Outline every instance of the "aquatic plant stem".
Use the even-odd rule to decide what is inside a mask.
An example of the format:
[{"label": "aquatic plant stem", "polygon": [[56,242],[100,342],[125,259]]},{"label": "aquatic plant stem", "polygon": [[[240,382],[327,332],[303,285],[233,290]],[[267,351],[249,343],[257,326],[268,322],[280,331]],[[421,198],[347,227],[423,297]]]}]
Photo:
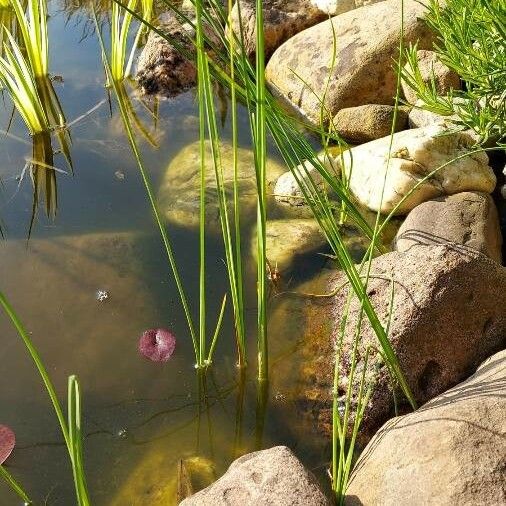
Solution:
[{"label": "aquatic plant stem", "polygon": [[2,464],[0,467],[0,475],[9,486],[27,505],[31,505],[33,502],[26,493],[21,486]]},{"label": "aquatic plant stem", "polygon": [[258,315],[257,319],[258,359],[258,381],[267,381],[268,375],[267,313],[266,309],[267,303],[266,226],[266,125],[265,102],[266,98],[264,30],[263,4],[262,0],[256,0],[256,64],[255,111],[254,146],[257,187],[257,293]]},{"label": "aquatic plant stem", "polygon": [[79,506],[89,506],[90,503],[88,495],[86,481],[82,461],[82,455],[78,459],[75,452],[76,444],[80,445],[80,443],[76,443],[76,433],[73,433],[71,438],[56,392],[41,358],[19,318],[3,293],[0,292],[0,304],[10,319],[18,334],[23,341],[41,377],[51,401],[61,429],[70,458],[74,475],[74,480]]}]

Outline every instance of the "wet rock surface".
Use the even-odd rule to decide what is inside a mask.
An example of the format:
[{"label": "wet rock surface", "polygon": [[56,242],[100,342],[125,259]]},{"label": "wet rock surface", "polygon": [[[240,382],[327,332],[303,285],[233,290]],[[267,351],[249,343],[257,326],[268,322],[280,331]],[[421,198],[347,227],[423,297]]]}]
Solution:
[{"label": "wet rock surface", "polygon": [[[162,181],[158,196],[160,208],[168,221],[189,229],[197,229],[199,225],[200,187],[200,165],[199,142],[195,142],[183,148],[170,162],[165,175]],[[238,148],[238,168],[239,176],[238,181],[241,211],[244,219],[243,226],[256,220],[256,211],[257,194],[254,157],[253,151],[242,148]],[[220,234],[219,204],[214,165],[209,141],[206,145],[206,226],[208,233]],[[229,202],[232,202],[234,173],[233,166],[233,150],[230,144],[223,142],[221,146],[221,161],[223,169],[224,183]],[[271,194],[276,180],[287,169],[282,163],[271,160],[267,160],[267,173],[268,193]]]},{"label": "wet rock surface", "polygon": [[[387,213],[395,209],[395,214],[405,214],[422,202],[443,195],[458,193],[464,191],[478,191],[490,193],[495,189],[496,178],[488,163],[488,156],[483,152],[462,156],[473,151],[474,139],[468,132],[459,132],[449,133],[443,125],[433,125],[425,128],[407,130],[394,134],[392,142],[389,136],[353,148],[344,154],[344,168],[349,178],[350,189],[360,203],[372,210]],[[342,165],[343,161],[339,157],[335,160]],[[462,157],[450,163],[456,157]]]},{"label": "wet rock surface", "polygon": [[[339,135],[344,139],[353,144],[358,144],[370,141],[384,137],[391,134],[395,110],[394,106],[375,104],[365,104],[367,105],[341,109],[334,118],[333,125]],[[402,131],[408,128],[408,109],[404,107],[399,107],[397,111],[394,132]]]},{"label": "wet rock surface", "polygon": [[[294,36],[275,51],[266,68],[266,79],[272,91],[296,108],[316,124],[320,123],[321,100],[326,89],[325,104],[329,119],[335,116],[340,109],[372,103],[392,105],[396,87],[396,77],[392,62],[398,53],[400,17],[399,6],[395,0],[388,0],[350,11],[318,24]],[[418,47],[422,49],[431,47],[433,36],[424,21],[425,7],[414,0],[404,2],[404,36],[405,43],[418,41]],[[334,32],[337,44],[335,65],[331,69]]]},{"label": "wet rock surface", "polygon": [[233,462],[226,473],[217,481],[209,487],[183,501],[181,505],[185,506],[200,505],[217,505],[243,506],[247,504],[290,506],[331,506],[331,502],[322,491],[313,475],[308,471],[288,448],[283,446],[279,446],[270,449],[251,453],[243,456]]},{"label": "wet rock surface", "polygon": [[414,413],[391,420],[383,426],[362,453],[349,483],[345,504],[349,506],[387,504],[448,506],[498,505],[506,503],[505,458],[506,442],[506,350],[494,355],[481,364],[473,376],[424,405]]},{"label": "wet rock surface", "polygon": [[[389,337],[416,400],[421,405],[469,376],[477,365],[487,357],[506,346],[506,269],[482,254],[457,246],[416,246],[404,253],[394,252],[383,255],[373,260],[367,294],[384,326],[393,310]],[[287,296],[279,302],[272,316],[273,330],[290,336],[300,355],[298,374],[290,373],[291,400],[298,405],[301,415],[307,417],[324,434],[331,435],[331,393],[334,369],[335,341],[346,304],[347,288],[343,288],[336,296],[316,298],[307,294],[330,294],[345,281],[345,276],[338,271],[328,270],[322,272],[316,279],[299,287],[300,295]],[[367,378],[374,384],[359,436],[361,443],[366,442],[382,424],[394,414],[393,390],[388,372],[379,355],[374,352],[369,358]],[[359,305],[355,299],[351,304],[344,341],[339,389],[340,395],[345,392],[354,332],[359,311]],[[361,371],[367,347],[379,348],[378,339],[367,321],[362,324],[357,371]],[[398,394],[399,409],[406,409],[407,405]],[[392,279],[394,284],[394,301],[391,309]],[[355,394],[359,385],[354,385]]]},{"label": "wet rock surface", "polygon": [[487,194],[474,192],[463,192],[450,196],[425,202],[414,208],[401,226],[395,240],[395,249],[402,252],[408,250],[416,244],[440,244],[453,243],[477,250],[483,253],[499,263],[502,259],[502,238],[497,209],[491,196]]}]

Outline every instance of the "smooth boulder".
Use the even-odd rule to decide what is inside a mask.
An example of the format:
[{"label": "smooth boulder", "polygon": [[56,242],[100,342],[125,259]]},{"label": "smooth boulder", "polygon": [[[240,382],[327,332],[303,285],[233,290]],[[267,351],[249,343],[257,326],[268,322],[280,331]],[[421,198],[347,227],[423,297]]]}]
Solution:
[{"label": "smooth boulder", "polygon": [[370,141],[384,137],[390,134],[392,130],[392,126],[394,123],[394,132],[402,131],[408,128],[408,109],[404,107],[399,107],[395,113],[395,106],[376,104],[367,104],[365,105],[342,109],[338,112],[333,121],[333,126],[338,134],[344,139],[353,144],[358,144]]},{"label": "smooth boulder", "polygon": [[358,461],[348,486],[345,504],[349,506],[397,505],[424,506],[454,506],[497,505],[506,504],[506,481],[505,477],[506,455],[506,351],[501,351],[482,363],[473,376],[424,405],[414,413],[394,419],[386,424],[371,441]]},{"label": "smooth boulder", "polygon": [[[385,325],[392,310],[389,338],[407,382],[418,404],[423,404],[469,376],[481,361],[506,346],[506,269],[484,255],[472,250],[464,251],[458,246],[445,245],[427,246],[415,245],[405,253],[394,252],[379,256],[372,261],[367,293],[380,321]],[[314,279],[298,287],[299,296],[289,295],[278,298],[271,320],[271,334],[278,336],[279,341],[288,340],[297,348],[297,371],[293,371],[293,359],[285,363],[286,371],[278,376],[274,388],[287,392],[287,401],[295,403],[300,417],[322,434],[329,436],[332,431],[332,389],[336,351],[335,344],[341,330],[341,320],[346,307],[348,290],[345,275],[340,271],[326,270]],[[366,379],[373,386],[359,434],[359,442],[366,443],[383,423],[395,414],[393,392],[396,391],[397,404],[402,413],[410,407],[398,389],[393,387],[388,369],[376,349],[380,349],[379,340],[365,316],[359,340],[357,372],[362,369],[367,348],[372,347]],[[355,297],[351,304],[344,336],[338,387],[340,407],[347,388],[353,342],[361,306]],[[361,373],[357,373],[353,386],[354,399],[358,391]],[[395,298],[391,308],[392,284]],[[333,293],[337,287],[343,287],[338,293]],[[319,298],[309,294],[328,295]]]},{"label": "smooth boulder", "polygon": [[279,506],[328,506],[332,504],[320,488],[314,476],[302,464],[288,448],[283,446],[278,446],[270,449],[254,452],[243,456],[233,462],[226,473],[214,484],[181,502],[181,506],[195,506],[199,505],[216,506],[274,505]]},{"label": "smooth boulder", "polygon": [[[198,141],[185,146],[170,162],[160,187],[158,197],[160,208],[168,221],[185,228],[194,229],[199,228],[200,190],[200,147]],[[238,148],[238,183],[241,214],[244,220],[243,224],[254,221],[257,198],[254,153],[246,148]],[[208,232],[213,234],[220,233],[219,205],[215,171],[210,144],[207,140],[205,157],[206,167],[205,183],[206,199],[206,228]],[[231,144],[222,141],[220,148],[220,156],[223,172],[223,177],[225,189],[229,202],[229,211],[232,212],[232,201],[234,176],[233,159],[233,149]],[[280,163],[268,158],[267,163],[267,177],[268,193],[271,195],[276,179],[287,169]]]},{"label": "smooth boulder", "polygon": [[467,191],[479,191],[491,194],[496,184],[496,178],[488,163],[488,156],[483,152],[473,152],[475,140],[469,132],[448,132],[444,125],[435,124],[424,128],[408,130],[394,134],[392,139],[388,136],[353,148],[342,157],[335,158],[348,176],[350,189],[360,203],[372,210],[399,215],[405,214],[422,202],[437,197]]},{"label": "smooth boulder", "polygon": [[[387,0],[341,14],[307,29],[291,38],[275,51],[266,68],[266,79],[273,93],[291,104],[316,125],[320,124],[321,100],[325,96],[326,124],[332,119],[340,109],[371,103],[393,105],[396,92],[396,74],[393,61],[398,55],[400,36],[401,14],[397,0]],[[424,22],[425,7],[414,0],[405,0],[404,5],[404,43],[417,43],[420,49],[432,47],[433,35]],[[333,48],[334,33],[336,42],[336,59],[333,67]]]},{"label": "smooth boulder", "polygon": [[444,244],[451,243],[462,245],[464,249],[471,248],[481,252],[501,264],[502,258],[502,237],[497,209],[492,197],[488,194],[473,192],[463,192],[457,194],[425,202],[414,208],[408,215],[398,232],[395,241],[395,249],[402,252],[408,250],[416,244]]}]

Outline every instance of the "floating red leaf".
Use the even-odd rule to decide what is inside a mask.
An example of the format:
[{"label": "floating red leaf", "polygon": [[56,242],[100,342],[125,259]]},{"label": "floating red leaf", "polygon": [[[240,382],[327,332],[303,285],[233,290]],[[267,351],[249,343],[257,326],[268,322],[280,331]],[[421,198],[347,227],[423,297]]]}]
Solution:
[{"label": "floating red leaf", "polygon": [[176,340],[175,336],[167,329],[159,328],[145,331],[140,338],[138,348],[140,353],[147,358],[155,362],[165,362],[169,360],[175,350]]},{"label": "floating red leaf", "polygon": [[15,446],[15,435],[13,431],[8,427],[4,425],[0,425],[0,466],[5,462],[12,452]]}]

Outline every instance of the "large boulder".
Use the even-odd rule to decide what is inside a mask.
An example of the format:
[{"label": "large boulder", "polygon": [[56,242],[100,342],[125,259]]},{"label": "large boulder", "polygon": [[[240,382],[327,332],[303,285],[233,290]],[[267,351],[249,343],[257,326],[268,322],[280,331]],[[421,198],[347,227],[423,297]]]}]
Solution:
[{"label": "large boulder", "polygon": [[311,0],[311,3],[317,7],[328,15],[334,16],[366,5],[370,5],[378,2],[383,0]]},{"label": "large boulder", "polygon": [[[420,76],[423,82],[431,86],[433,82],[438,95],[445,95],[449,94],[451,90],[459,90],[461,86],[458,74],[442,63],[434,51],[426,50],[419,50],[416,54]],[[409,86],[407,82],[402,81],[402,88],[405,97],[408,103],[414,104],[418,98],[416,92]],[[406,71],[411,72],[408,62],[405,67]]]},{"label": "large boulder", "polygon": [[489,194],[473,192],[464,192],[428,201],[417,206],[410,212],[399,230],[395,240],[395,249],[399,251],[406,251],[416,244],[439,244],[452,243],[479,251],[500,263],[502,259],[502,238],[497,209],[493,200]]},{"label": "large boulder", "polygon": [[[159,206],[168,221],[189,229],[197,229],[199,225],[200,191],[200,145],[197,141],[186,146],[171,160],[161,184],[159,192]],[[244,224],[254,221],[257,198],[254,153],[246,148],[238,148],[238,183],[240,199],[240,207]],[[219,203],[214,166],[210,143],[206,141],[206,154],[205,158],[206,166],[206,225],[208,233],[215,234],[220,232]],[[232,210],[232,201],[234,174],[233,163],[233,151],[231,143],[222,142],[220,151],[224,183],[229,202],[229,209]],[[286,169],[283,164],[269,159],[267,163],[267,178],[268,192],[271,193],[276,180]]]},{"label": "large boulder", "polygon": [[483,363],[472,377],[424,405],[414,413],[394,419],[384,426],[364,450],[349,483],[345,504],[349,506],[397,505],[424,506],[454,506],[497,505],[506,504],[506,398],[504,394],[506,381],[506,351],[501,351]]},{"label": "large boulder", "polygon": [[[406,252],[392,252],[376,258],[372,262],[367,293],[380,320],[385,325],[392,313],[389,338],[418,405],[424,403],[466,378],[482,360],[506,346],[506,269],[480,253],[447,245],[427,246],[415,245]],[[274,387],[286,392],[287,400],[296,404],[300,417],[306,417],[322,433],[328,435],[332,432],[332,389],[336,351],[335,342],[340,333],[341,320],[346,308],[348,291],[345,275],[340,271],[326,270],[312,281],[298,287],[299,296],[289,295],[278,297],[270,323],[270,331],[281,343],[285,337],[297,346],[299,370],[293,371],[293,359],[284,365],[286,371],[278,374]],[[371,396],[366,409],[359,436],[360,442],[366,442],[383,423],[394,415],[394,391],[388,369],[376,351],[369,358],[366,380],[372,384]],[[360,305],[354,297],[349,310],[340,363],[339,396],[345,395],[348,382],[351,353]],[[357,371],[363,368],[367,348],[379,349],[379,342],[365,315],[359,339]],[[407,404],[397,391],[397,405],[400,410],[407,409]],[[394,290],[394,299],[391,307],[392,283]],[[353,393],[357,393],[358,385],[353,383]],[[315,297],[314,294],[327,294],[327,297]],[[338,287],[343,287],[336,295],[333,291]]]},{"label": "large boulder", "polygon": [[270,449],[251,453],[243,456],[233,462],[226,473],[216,482],[207,488],[181,502],[182,506],[202,505],[215,506],[273,505],[282,506],[330,506],[331,502],[321,490],[315,478],[302,464],[288,448],[283,446],[279,446]]},{"label": "large boulder", "polygon": [[370,104],[366,105],[342,109],[338,112],[333,121],[333,126],[338,134],[344,139],[353,144],[359,144],[384,137],[391,133],[395,117],[394,133],[408,128],[408,109],[400,106],[395,114],[395,107],[390,105]]},{"label": "large boulder", "polygon": [[[294,36],[275,51],[266,68],[266,78],[274,94],[285,99],[316,124],[320,124],[321,100],[325,96],[325,110],[328,123],[340,109],[371,103],[392,105],[396,91],[396,76],[393,61],[398,55],[400,36],[401,15],[398,0],[387,0],[382,2],[350,11],[314,26]],[[424,21],[425,7],[414,0],[405,0],[404,5],[404,43],[417,42],[420,49],[431,47],[433,36]],[[334,34],[336,42],[336,58],[333,66],[333,46]]]},{"label": "large boulder", "polygon": [[349,179],[350,189],[360,203],[374,211],[388,213],[394,210],[397,215],[405,214],[422,202],[437,197],[467,191],[478,191],[490,193],[495,189],[496,178],[488,163],[488,156],[483,152],[473,152],[474,138],[467,132],[448,132],[443,125],[436,124],[424,128],[408,130],[394,134],[392,139],[388,136],[353,148],[342,157],[337,157],[336,161],[342,165]]}]

